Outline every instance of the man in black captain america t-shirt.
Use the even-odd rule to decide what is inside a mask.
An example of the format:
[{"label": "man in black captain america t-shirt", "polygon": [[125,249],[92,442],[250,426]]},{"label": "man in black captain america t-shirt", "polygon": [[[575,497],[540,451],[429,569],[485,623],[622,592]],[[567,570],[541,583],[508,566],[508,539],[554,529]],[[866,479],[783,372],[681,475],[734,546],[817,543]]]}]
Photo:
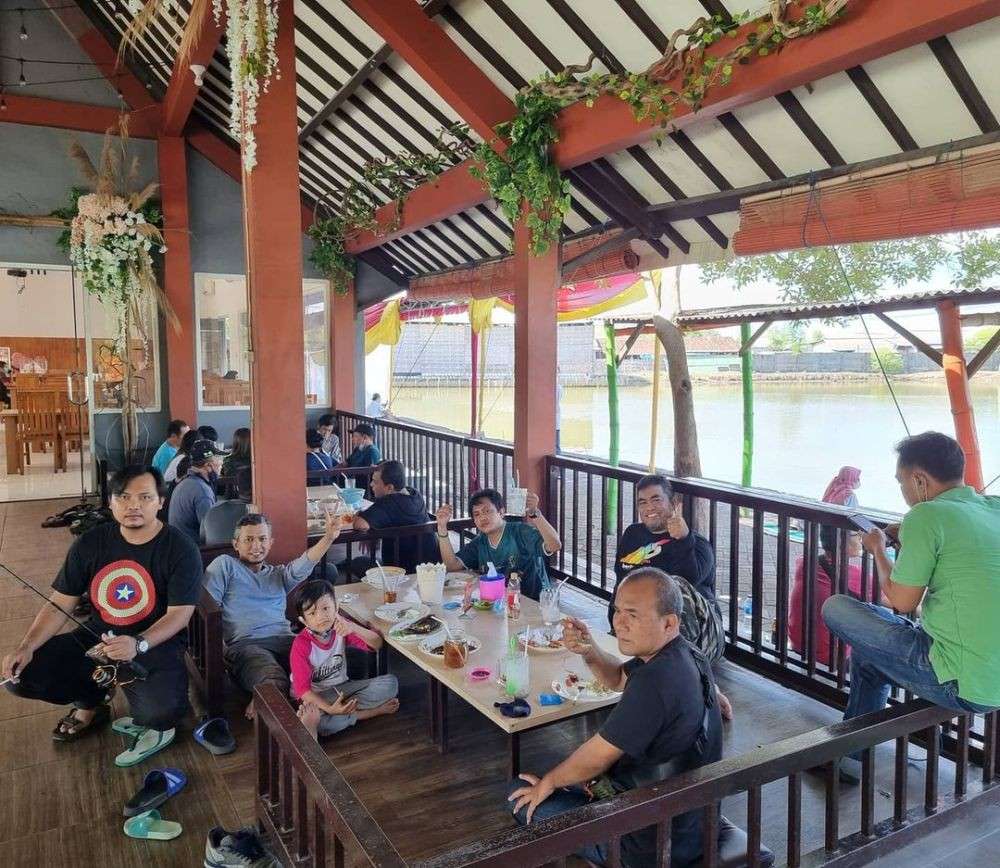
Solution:
[{"label": "man in black captain america t-shirt", "polygon": [[132,466],[120,471],[111,482],[111,509],[116,521],[98,527],[80,537],[71,548],[53,586],[52,601],[64,611],[72,611],[82,593],[88,590],[93,612],[87,625],[100,639],[81,627],[69,633],[59,633],[66,620],[53,606],[43,606],[15,651],[2,660],[3,677],[17,679],[6,686],[21,697],[74,706],[52,731],[55,741],[72,741],[99,728],[110,719],[109,693],[91,678],[96,662],[84,652],[95,645],[113,662],[137,661],[148,673],[148,677],[123,686],[132,715],[115,725],[135,738],[133,746],[115,759],[119,766],[133,765],[172,742],[175,727],[188,710],[187,674],[183,658],[187,627],[201,588],[203,573],[198,547],[180,531],[156,519],[163,502],[163,478],[156,469]]}]

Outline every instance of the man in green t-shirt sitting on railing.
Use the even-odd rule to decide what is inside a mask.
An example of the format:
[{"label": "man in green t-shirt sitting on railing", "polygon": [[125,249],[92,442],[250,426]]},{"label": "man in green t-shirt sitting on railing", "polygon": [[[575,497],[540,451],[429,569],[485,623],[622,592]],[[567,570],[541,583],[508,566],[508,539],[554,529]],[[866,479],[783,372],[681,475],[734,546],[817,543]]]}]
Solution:
[{"label": "man in green t-shirt sitting on railing", "polygon": [[[927,432],[906,438],[897,445],[898,460],[896,476],[907,504],[911,507],[898,528],[887,528],[891,536],[897,531],[900,550],[894,565],[886,553],[886,533],[876,527],[862,537],[865,547],[875,558],[882,594],[895,611],[845,595],[833,595],[823,604],[822,615],[831,632],[851,646],[851,685],[845,720],[883,708],[893,683],[932,703],[961,712],[985,712],[1000,707],[1000,644],[996,640],[996,626],[1000,621],[1000,497],[982,495],[963,483],[965,460],[960,444],[943,433]],[[856,770],[848,758],[841,770],[850,778]],[[923,605],[919,622],[895,613],[915,613]]]}]

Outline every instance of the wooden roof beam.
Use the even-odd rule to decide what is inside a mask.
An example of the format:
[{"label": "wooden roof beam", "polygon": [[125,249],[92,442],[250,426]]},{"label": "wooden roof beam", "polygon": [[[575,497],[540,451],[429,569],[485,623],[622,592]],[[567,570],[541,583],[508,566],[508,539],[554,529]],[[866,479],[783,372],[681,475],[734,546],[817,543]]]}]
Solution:
[{"label": "wooden roof beam", "polygon": [[349,5],[366,23],[380,34],[386,41],[458,114],[480,137],[498,147],[504,146],[494,132],[494,127],[513,118],[515,114],[513,103],[431,18],[412,0],[348,0]]},{"label": "wooden roof beam", "polygon": [[[852,5],[843,19],[828,29],[786,45],[781,52],[741,67],[730,85],[710,92],[697,116],[686,105],[679,105],[670,127],[676,131],[703,119],[715,117],[875,59],[996,17],[996,0],[883,0]],[[636,121],[629,107],[615,97],[601,97],[591,109],[579,102],[561,111],[557,123],[560,139],[552,152],[559,166],[565,170],[651,139],[660,128],[652,121]],[[408,197],[403,222],[394,230],[385,234],[360,233],[348,243],[349,252],[356,253],[427,225],[428,216],[439,219],[459,211],[488,198],[488,192],[459,165],[412,192]],[[383,17],[389,17],[389,6],[416,6],[404,0],[376,4],[375,0],[351,0],[351,4],[384,7]],[[395,221],[395,208],[387,207],[378,211],[379,224],[388,228]],[[729,40],[721,40],[716,50],[725,52]],[[444,178],[451,173],[466,174],[466,179]]]},{"label": "wooden roof beam", "polygon": [[[23,96],[8,92],[5,96],[6,110],[0,114],[0,122],[5,122],[100,134],[104,134],[110,128],[117,128],[120,114],[116,108],[42,98]],[[158,113],[142,112],[135,115],[131,120],[129,132],[133,138],[156,139],[158,130]]]},{"label": "wooden roof beam", "polygon": [[194,0],[187,26],[191,26],[195,16],[201,16],[200,33],[187,58],[176,57],[163,104],[162,134],[166,136],[179,136],[183,130],[199,93],[190,67],[195,64],[208,67],[225,31],[225,24],[215,22],[210,0]]},{"label": "wooden roof beam", "polygon": [[977,353],[973,359],[967,364],[967,375],[970,380],[975,375],[997,350],[1000,345],[1000,330],[997,330]]}]

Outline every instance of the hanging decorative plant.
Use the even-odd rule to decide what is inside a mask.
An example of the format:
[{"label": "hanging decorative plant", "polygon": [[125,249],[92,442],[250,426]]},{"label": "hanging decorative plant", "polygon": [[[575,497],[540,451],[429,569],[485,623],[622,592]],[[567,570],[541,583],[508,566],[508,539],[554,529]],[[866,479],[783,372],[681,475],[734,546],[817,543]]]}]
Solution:
[{"label": "hanging decorative plant", "polygon": [[355,179],[343,190],[325,197],[317,203],[313,224],[306,232],[315,243],[309,259],[328,280],[339,295],[348,292],[355,270],[354,258],[345,251],[347,238],[362,231],[387,231],[377,222],[376,213],[387,195],[395,207],[393,222],[388,227],[389,232],[401,225],[406,197],[412,189],[430,180],[471,154],[472,148],[467,125],[456,124],[440,129],[428,152],[404,152],[389,158],[373,160],[362,165],[361,179]]},{"label": "hanging decorative plant", "polygon": [[[547,73],[527,85],[514,97],[518,116],[494,129],[509,145],[501,155],[485,142],[474,153],[483,168],[471,167],[472,174],[485,182],[509,221],[516,222],[525,211],[533,253],[539,255],[558,242],[564,215],[569,209],[569,187],[551,157],[551,146],[559,139],[554,123],[559,110],[582,100],[589,108],[602,96],[613,96],[628,104],[637,120],[653,120],[664,130],[681,102],[698,112],[710,90],[729,83],[736,67],[781,49],[787,42],[828,27],[843,11],[850,0],[829,0],[806,7],[798,18],[789,17],[793,6],[786,0],[770,0],[767,12],[759,16],[759,24],[740,35],[741,27],[752,19],[749,13],[729,18],[718,16],[697,19],[691,26],[673,32],[663,56],[640,73],[589,73],[596,58],[593,54],[586,64],[568,67],[557,74]],[[737,40],[729,52],[708,54],[706,49],[722,40]]]},{"label": "hanging decorative plant", "polygon": [[[114,351],[123,362],[121,401],[123,447],[128,458],[136,445],[138,404],[132,382],[135,373],[148,366],[148,338],[141,311],[151,299],[175,329],[179,327],[178,319],[156,279],[153,256],[166,251],[159,223],[161,216],[153,195],[158,185],[151,182],[139,191],[128,192],[136,186],[139,168],[138,158],[133,158],[125,168],[128,117],[123,117],[117,137],[110,132],[105,137],[99,163],[96,167],[84,148],[77,142],[71,143],[70,152],[90,188],[74,187],[70,196],[70,206],[56,211],[53,215],[70,221],[70,227],[58,239],[79,274],[85,290],[99,299],[114,316],[115,326]],[[142,358],[137,365],[132,358],[136,339],[141,343]]]},{"label": "hanging decorative plant", "polygon": [[226,50],[229,63],[231,83],[230,132],[240,143],[245,171],[251,172],[256,164],[256,142],[254,131],[257,119],[257,106],[261,90],[266,92],[272,77],[280,78],[276,48],[278,21],[278,0],[213,0],[213,13],[216,23],[220,21],[224,2],[227,19]]}]

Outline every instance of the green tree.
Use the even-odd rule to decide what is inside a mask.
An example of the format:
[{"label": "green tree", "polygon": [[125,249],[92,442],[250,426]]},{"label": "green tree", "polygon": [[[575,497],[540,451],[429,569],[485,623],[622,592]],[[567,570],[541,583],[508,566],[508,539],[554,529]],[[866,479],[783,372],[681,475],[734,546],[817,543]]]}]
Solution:
[{"label": "green tree", "polygon": [[986,326],[976,330],[969,338],[964,341],[964,346],[967,351],[978,351],[991,339],[998,329],[996,326]]},{"label": "green tree", "polygon": [[[903,361],[901,355],[894,348],[888,347],[880,347],[875,352],[871,359],[871,370],[875,373],[880,373],[883,369],[887,375],[900,374],[903,369]],[[881,361],[881,369],[878,362]]]},{"label": "green tree", "polygon": [[772,326],[767,333],[769,348],[775,351],[782,351],[798,353],[808,350],[812,342],[811,337],[806,335],[804,321],[792,321],[786,325],[778,326]]},{"label": "green tree", "polygon": [[[803,249],[780,253],[735,258],[727,261],[707,263],[700,267],[701,280],[706,284],[729,279],[740,289],[757,282],[765,281],[776,285],[785,303],[808,303],[856,298],[860,301],[876,298],[882,290],[901,288],[912,281],[929,282],[936,274],[945,273],[953,287],[965,289],[977,288],[989,284],[1000,270],[1000,232],[969,232],[956,234]],[[850,285],[846,284],[834,251],[839,254]]]}]

